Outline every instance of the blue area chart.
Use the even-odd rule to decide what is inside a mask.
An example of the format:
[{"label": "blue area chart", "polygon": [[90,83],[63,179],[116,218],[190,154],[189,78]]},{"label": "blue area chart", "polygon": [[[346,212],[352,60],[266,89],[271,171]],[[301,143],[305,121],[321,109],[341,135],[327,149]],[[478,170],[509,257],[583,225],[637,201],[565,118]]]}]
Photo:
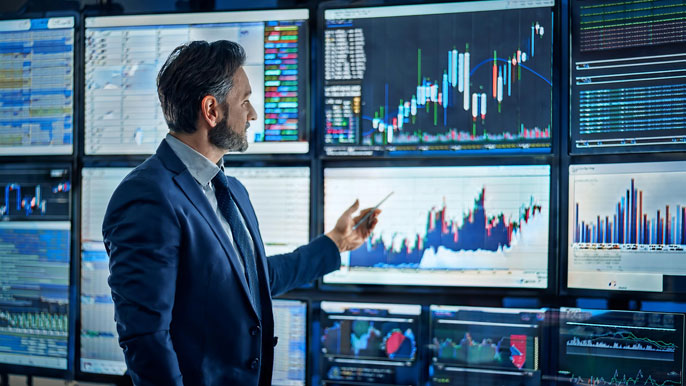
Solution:
[{"label": "blue area chart", "polygon": [[372,235],[366,244],[350,253],[350,267],[408,267],[415,268],[419,267],[425,252],[430,249],[436,251],[439,247],[452,251],[496,251],[509,248],[514,237],[521,231],[522,225],[527,223],[535,216],[540,216],[542,207],[532,199],[528,205],[523,205],[520,209],[518,218],[507,218],[503,213],[494,215],[487,213],[484,207],[485,188],[474,201],[474,208],[463,216],[461,225],[456,221],[447,218],[445,205],[440,209],[432,209],[428,212],[426,234],[416,234],[414,238],[406,238],[402,240],[400,249],[394,249],[391,245],[387,245],[380,237]]}]

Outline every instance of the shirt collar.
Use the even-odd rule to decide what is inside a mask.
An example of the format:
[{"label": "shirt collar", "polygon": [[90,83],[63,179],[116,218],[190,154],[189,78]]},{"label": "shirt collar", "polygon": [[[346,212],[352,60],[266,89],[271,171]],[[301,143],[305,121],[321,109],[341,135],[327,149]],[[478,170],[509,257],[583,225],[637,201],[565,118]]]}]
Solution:
[{"label": "shirt collar", "polygon": [[224,171],[223,159],[220,158],[217,164],[214,163],[197,151],[170,134],[167,134],[165,138],[168,144],[186,167],[194,179],[203,186],[208,184],[220,170]]}]

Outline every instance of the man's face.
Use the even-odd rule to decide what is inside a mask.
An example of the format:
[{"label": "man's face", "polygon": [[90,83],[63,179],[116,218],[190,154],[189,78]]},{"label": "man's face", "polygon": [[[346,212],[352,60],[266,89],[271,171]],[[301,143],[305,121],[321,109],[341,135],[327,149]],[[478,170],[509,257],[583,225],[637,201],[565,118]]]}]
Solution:
[{"label": "man's face", "polygon": [[248,149],[247,130],[249,126],[249,121],[257,119],[257,114],[249,100],[251,93],[251,89],[248,78],[242,66],[235,72],[233,80],[233,85],[227,96],[224,104],[220,106],[222,110],[223,117],[209,133],[209,140],[214,146],[227,151],[236,151],[243,152]]}]

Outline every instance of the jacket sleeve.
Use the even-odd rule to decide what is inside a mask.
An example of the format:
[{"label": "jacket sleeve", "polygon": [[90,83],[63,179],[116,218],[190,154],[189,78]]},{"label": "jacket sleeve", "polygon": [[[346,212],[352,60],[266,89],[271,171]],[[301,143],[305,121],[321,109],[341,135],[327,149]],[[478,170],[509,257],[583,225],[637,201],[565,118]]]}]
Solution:
[{"label": "jacket sleeve", "polygon": [[272,296],[276,296],[308,283],[328,273],[336,270],[340,268],[341,260],[339,251],[336,245],[331,239],[323,235],[316,238],[308,244],[297,248],[294,252],[268,257],[268,270]]},{"label": "jacket sleeve", "polygon": [[183,381],[169,331],[175,294],[178,260],[178,245],[180,238],[180,226],[171,204],[159,187],[153,182],[127,178],[116,190],[109,204],[103,224],[104,243],[110,258],[110,271],[109,282],[115,307],[115,316],[120,344],[124,351],[127,367],[135,385],[182,385]]}]

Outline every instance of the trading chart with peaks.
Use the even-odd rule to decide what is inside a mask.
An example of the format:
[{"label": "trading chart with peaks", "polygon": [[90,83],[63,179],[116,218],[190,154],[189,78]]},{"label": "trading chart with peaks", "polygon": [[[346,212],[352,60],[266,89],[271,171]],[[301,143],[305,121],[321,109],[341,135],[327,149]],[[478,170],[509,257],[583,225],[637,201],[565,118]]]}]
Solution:
[{"label": "trading chart with peaks", "polygon": [[395,193],[381,206],[383,219],[366,242],[358,249],[343,254],[341,269],[324,277],[325,283],[390,284],[445,286],[472,286],[545,288],[547,284],[547,266],[548,258],[550,167],[546,165],[532,166],[433,167],[355,168],[325,168],[324,173],[324,213],[325,229],[332,229],[338,216],[359,197],[361,207],[372,207],[390,192]]},{"label": "trading chart with peaks", "polygon": [[561,308],[560,312],[559,359],[558,376],[559,384],[568,384],[584,386],[632,386],[636,385],[659,386],[674,386],[683,384],[684,314],[679,314]]},{"label": "trading chart with peaks", "polygon": [[456,4],[373,8],[329,10],[325,11],[324,52],[324,130],[325,152],[330,155],[398,154],[417,152],[436,154],[443,152],[549,152],[552,132],[552,2],[514,3],[505,8],[505,3],[496,1]]}]

